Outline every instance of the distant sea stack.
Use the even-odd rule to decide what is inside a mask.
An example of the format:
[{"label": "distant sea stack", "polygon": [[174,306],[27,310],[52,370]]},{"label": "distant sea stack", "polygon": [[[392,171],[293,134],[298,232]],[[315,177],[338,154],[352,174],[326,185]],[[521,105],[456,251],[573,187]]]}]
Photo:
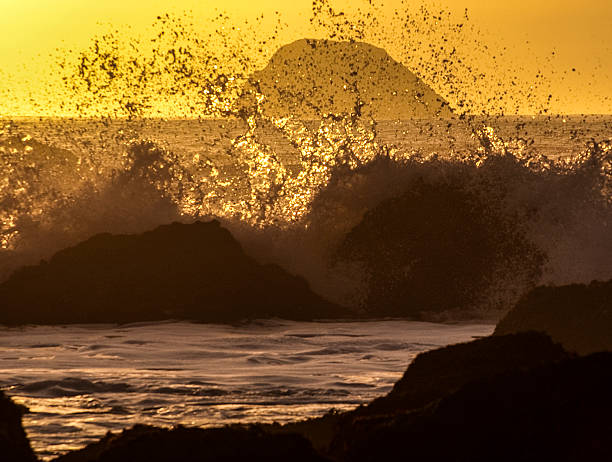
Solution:
[{"label": "distant sea stack", "polygon": [[342,309],[313,293],[304,279],[290,274],[275,265],[263,265],[246,255],[234,237],[216,221],[165,225],[140,235],[121,235],[101,234],[56,254],[48,261],[16,271],[9,279],[0,285],[0,324],[15,324],[119,323],[171,319],[180,319],[210,322],[234,322],[244,319],[276,317],[299,320],[347,315]]},{"label": "distant sea stack", "polygon": [[[362,42],[341,42],[329,40],[302,39],[282,47],[274,54],[265,68],[253,74],[250,79],[250,85],[264,95],[263,110],[267,116],[283,117],[291,115],[305,119],[317,119],[326,114],[354,113],[359,98],[363,103],[361,115],[378,120],[388,120],[422,118],[450,118],[452,114],[447,102],[405,66],[391,58],[385,50]],[[247,98],[240,101],[239,105],[253,104]]]},{"label": "distant sea stack", "polygon": [[578,284],[556,287],[537,287],[527,294],[497,325],[495,334],[500,335],[528,330],[544,332],[551,336],[553,340],[562,344],[567,350],[583,354],[587,354],[600,351],[612,351],[612,280],[605,282],[593,282],[588,285]]}]

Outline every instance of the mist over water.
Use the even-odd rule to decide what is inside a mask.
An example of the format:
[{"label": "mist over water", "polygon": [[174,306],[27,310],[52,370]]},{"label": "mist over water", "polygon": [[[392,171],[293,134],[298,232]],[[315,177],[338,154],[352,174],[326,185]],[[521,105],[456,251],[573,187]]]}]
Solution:
[{"label": "mist over water", "polygon": [[[565,139],[563,156],[556,155],[560,148],[546,146],[547,130],[562,134],[566,124],[560,121],[521,121],[540,143],[520,138],[501,139],[491,127],[472,133],[460,121],[421,123],[404,122],[399,134],[393,122],[380,123],[375,127],[349,117],[311,122],[289,119],[274,120],[279,126],[249,129],[242,121],[160,122],[156,136],[142,136],[148,129],[144,122],[104,124],[95,121],[71,122],[70,138],[82,145],[72,151],[60,134],[52,134],[45,144],[26,132],[38,130],[41,137],[46,135],[30,121],[5,127],[2,137],[2,249],[0,253],[3,278],[20,265],[31,263],[99,232],[127,233],[144,231],[163,223],[217,217],[234,232],[247,251],[262,260],[276,262],[307,278],[316,290],[337,301],[360,305],[368,298],[364,290],[375,269],[376,255],[369,259],[348,249],[347,235],[369,215],[375,214],[379,235],[361,235],[362,245],[375,248],[391,274],[408,263],[382,259],[389,244],[385,232],[415,249],[412,258],[436,260],[440,271],[445,265],[445,256],[434,256],[441,230],[457,230],[448,247],[469,255],[479,244],[465,244],[460,237],[467,227],[492,244],[469,290],[492,294],[490,309],[500,304],[492,299],[506,293],[510,298],[501,302],[502,310],[529,287],[543,281],[558,284],[610,278],[610,259],[610,143],[593,141],[580,148],[580,140]],[[425,199],[407,205],[387,203],[408,194],[438,195],[437,207]],[[520,122],[510,118],[497,122],[505,131]],[[601,121],[594,120],[592,129],[606,131]],[[387,215],[373,212],[386,203]],[[99,129],[100,141],[89,141]],[[444,203],[464,215],[449,212]],[[399,213],[403,223],[392,223]],[[523,272],[524,278],[508,278]],[[430,135],[418,136],[425,129]]]},{"label": "mist over water", "polygon": [[[259,18],[253,23],[238,23],[222,13],[202,31],[189,16],[158,15],[149,38],[126,37],[118,30],[94,37],[89,49],[64,51],[57,64],[66,81],[64,102],[86,118],[6,121],[0,135],[0,277],[99,232],[130,233],[145,231],[165,222],[218,218],[237,236],[247,252],[261,260],[275,262],[307,278],[315,290],[336,301],[364,309],[376,302],[372,286],[393,294],[394,286],[439,277],[441,285],[456,285],[457,307],[442,302],[433,312],[471,311],[480,315],[508,308],[519,295],[538,283],[586,282],[610,277],[610,168],[612,118],[546,116],[551,97],[546,90],[547,75],[540,70],[531,83],[518,84],[515,75],[482,65],[488,51],[467,17],[401,4],[387,20],[388,11],[375,3],[344,13],[324,1],[313,2],[312,33],[323,38],[279,44],[284,29],[281,18]],[[442,276],[448,261],[463,262],[466,270]],[[538,112],[536,118],[499,115],[509,110]],[[258,23],[275,23],[269,36],[257,35]],[[402,247],[401,258],[386,258]],[[187,118],[155,118],[166,113]],[[376,279],[384,268],[389,280]],[[469,259],[481,248],[481,260]]]}]

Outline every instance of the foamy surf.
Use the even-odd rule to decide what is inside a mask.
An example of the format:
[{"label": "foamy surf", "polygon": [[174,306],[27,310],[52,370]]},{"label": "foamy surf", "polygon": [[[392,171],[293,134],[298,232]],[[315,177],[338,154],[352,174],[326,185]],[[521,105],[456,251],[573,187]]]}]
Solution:
[{"label": "foamy surf", "polygon": [[[458,122],[450,123],[466,150],[439,150],[437,135],[411,144],[419,123],[399,136],[388,128],[379,129],[347,116],[314,122],[271,120],[279,125],[275,130],[259,133],[255,129],[266,120],[257,120],[252,127],[235,122],[224,129],[216,123],[168,122],[166,136],[186,137],[179,145],[122,136],[103,147],[85,143],[78,153],[46,145],[20,132],[18,127],[7,128],[1,138],[4,179],[0,182],[1,228],[0,268],[5,278],[17,267],[49,257],[53,252],[101,232],[130,233],[151,229],[161,223],[216,217],[233,232],[248,253],[263,261],[273,262],[307,278],[314,290],[339,303],[361,306],[369,295],[364,289],[376,268],[346,240],[368,214],[388,203],[419,190],[428,197],[454,202],[453,211],[466,210],[464,216],[449,215],[443,208],[426,206],[427,201],[414,202],[411,210],[390,208],[387,217],[380,216],[380,231],[392,227],[391,217],[406,216],[401,234],[420,233],[421,237],[410,242],[414,251],[405,262],[387,260],[391,274],[417,259],[432,258],[434,249],[447,253],[438,245],[440,229],[457,229],[456,240],[466,233],[492,243],[468,289],[483,296],[468,303],[482,316],[491,311],[508,309],[521,294],[539,283],[563,284],[611,277],[610,251],[610,144],[604,141],[576,147],[570,136],[560,143],[576,151],[570,156],[558,156],[559,150],[514,137],[504,140],[490,126],[472,132]],[[569,135],[563,121],[537,120],[528,127],[535,140],[548,140],[551,128],[561,138]],[[83,141],[101,127],[93,122],[82,122],[80,134],[73,128],[55,135],[55,144],[70,138]],[[220,140],[221,147],[192,140],[198,133]],[[508,132],[518,122],[513,117],[500,122],[503,132]],[[466,254],[481,246],[475,242],[452,250]],[[422,220],[411,224],[409,215],[417,216],[431,216],[431,228]],[[280,141],[293,143],[294,152],[284,155]],[[606,126],[592,122],[601,139],[606,136]],[[440,311],[468,308],[445,306]],[[202,156],[185,150],[202,149]],[[447,193],[449,186],[461,195]]]},{"label": "foamy surf", "polygon": [[39,455],[48,457],[77,448],[104,435],[109,430],[119,430],[138,422],[161,426],[176,425],[218,426],[233,422],[288,422],[324,414],[332,409],[347,410],[388,392],[411,360],[420,352],[490,334],[495,326],[491,324],[435,324],[394,320],[310,323],[269,320],[234,326],[169,322],[123,325],[42,326],[0,330],[1,385],[14,399],[31,409],[23,418],[27,433]]}]

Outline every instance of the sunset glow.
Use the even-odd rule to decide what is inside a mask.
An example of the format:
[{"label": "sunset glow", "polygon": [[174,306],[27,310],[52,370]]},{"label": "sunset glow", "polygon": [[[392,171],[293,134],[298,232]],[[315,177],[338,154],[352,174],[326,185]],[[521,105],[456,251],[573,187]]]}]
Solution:
[{"label": "sunset glow", "polygon": [[610,0],[266,0],[105,0],[0,0],[0,462],[331,462],[550,460],[560,462],[612,460],[612,69]]},{"label": "sunset glow", "polygon": [[[310,1],[286,2],[277,1],[255,2],[231,0],[220,6],[217,2],[182,0],[170,3],[159,1],[127,1],[111,0],[99,4],[77,0],[1,0],[0,29],[6,38],[0,44],[0,93],[3,97],[0,107],[0,115],[60,115],[67,111],[60,106],[65,97],[56,58],[65,50],[77,51],[87,48],[95,35],[118,30],[122,38],[150,36],[152,25],[159,14],[181,15],[188,11],[198,29],[205,31],[217,27],[212,21],[221,13],[227,13],[237,25],[264,15],[264,21],[257,26],[256,34],[261,41],[272,34],[279,18],[284,25],[275,39],[268,42],[267,56],[280,46],[300,38],[318,35],[309,22],[312,6]],[[549,90],[553,97],[550,104],[550,112],[577,113],[610,113],[612,93],[608,84],[612,75],[612,56],[607,35],[612,23],[612,6],[605,0],[590,1],[588,8],[570,0],[533,2],[522,0],[495,2],[445,0],[438,2],[424,2],[432,9],[440,8],[450,12],[457,22],[462,21],[467,7],[469,26],[475,28],[478,40],[489,48],[485,54],[474,49],[469,55],[503,85],[503,91],[513,91],[512,85],[503,79],[504,73],[513,72],[528,83],[539,72],[550,81]],[[421,3],[416,1],[388,1],[382,8],[389,12],[399,9],[417,9]],[[380,43],[389,53],[401,60],[407,56],[398,51],[398,43],[379,34]],[[355,9],[342,2],[333,2],[338,8]],[[535,111],[525,107],[520,112]],[[470,39],[467,32],[466,46]]]}]

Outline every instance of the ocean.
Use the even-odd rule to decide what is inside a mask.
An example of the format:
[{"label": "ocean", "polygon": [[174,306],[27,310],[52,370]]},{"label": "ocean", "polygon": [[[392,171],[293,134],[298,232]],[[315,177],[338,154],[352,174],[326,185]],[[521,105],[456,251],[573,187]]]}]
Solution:
[{"label": "ocean", "polygon": [[355,407],[389,391],[414,356],[423,351],[492,333],[494,322],[526,291],[538,284],[560,284],[609,278],[612,273],[611,193],[612,118],[600,116],[479,118],[366,123],[347,118],[323,118],[320,122],[270,118],[253,127],[236,120],[146,120],[34,119],[4,120],[0,141],[0,280],[6,280],[17,267],[34,264],[97,233],[140,233],[169,222],[219,219],[256,261],[275,264],[304,277],[314,291],[339,304],[363,310],[374,320],[310,322],[266,320],[234,325],[205,325],[177,321],[123,325],[30,326],[0,329],[0,386],[31,411],[24,416],[25,429],[39,455],[46,458],[80,447],[110,431],[136,424],[216,426],[234,422],[286,422]]},{"label": "ocean", "polygon": [[108,431],[117,431],[138,423],[162,426],[186,425],[197,426],[219,426],[239,422],[289,422],[322,415],[332,410],[348,410],[387,393],[401,376],[411,360],[420,352],[490,334],[495,326],[490,323],[440,324],[392,320],[353,322],[294,322],[278,320],[261,320],[234,326],[169,322],[122,325],[31,326],[11,329],[0,328],[0,385],[15,401],[29,407],[24,417],[24,426],[34,448],[41,457],[48,458],[80,447],[103,436]]},{"label": "ocean", "polygon": [[[5,110],[26,114],[78,114],[82,117],[15,117],[0,113],[0,389],[26,409],[22,423],[38,456],[49,459],[135,425],[216,427],[234,423],[287,423],[355,408],[387,394],[419,353],[493,334],[496,322],[536,288],[612,279],[612,115],[551,115],[551,107],[575,107],[574,95],[597,95],[584,66],[568,62],[562,48],[536,56],[529,42],[506,48],[499,33],[492,44],[469,19],[422,4],[392,6],[370,1],[345,11],[325,0],[314,0],[309,20],[301,14],[297,29],[276,12],[237,22],[220,10],[204,25],[192,12],[160,13],[146,31],[111,23],[91,30],[89,43],[50,45],[47,86],[33,73],[16,86],[9,68],[3,73]],[[487,456],[511,433],[511,454],[528,454],[599,450],[606,426],[590,421],[590,431],[578,430],[585,386],[573,387],[577,369],[590,371],[583,384],[601,383],[603,359],[541,365],[534,374],[512,371],[528,357],[566,357],[544,338],[491,338],[430,358],[415,379],[436,384],[447,359],[479,363],[442,379],[429,398],[419,381],[415,414],[346,419],[322,455],[378,454],[419,449],[427,455],[447,432],[465,454]],[[458,433],[446,423],[461,422],[470,406],[479,415]],[[584,411],[600,419],[596,392]],[[44,54],[21,54],[40,68]],[[509,375],[487,376],[493,362]],[[561,425],[552,424],[551,409],[562,410]],[[509,383],[534,392],[513,395]],[[553,384],[541,371],[565,378]],[[497,348],[493,361],[482,360],[492,348]],[[570,450],[551,442],[568,440]],[[583,93],[571,85],[589,84]],[[595,284],[583,293],[600,293]]]}]

